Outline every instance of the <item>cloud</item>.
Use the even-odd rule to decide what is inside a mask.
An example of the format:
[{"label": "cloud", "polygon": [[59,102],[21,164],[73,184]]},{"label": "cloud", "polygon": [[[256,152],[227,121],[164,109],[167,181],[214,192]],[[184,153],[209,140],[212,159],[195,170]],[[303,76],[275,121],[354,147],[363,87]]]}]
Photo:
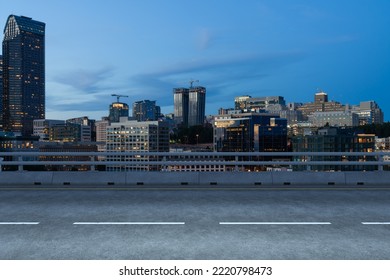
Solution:
[{"label": "cloud", "polygon": [[201,50],[205,50],[210,47],[214,37],[213,33],[208,29],[207,28],[203,28],[198,31],[195,40],[195,42],[197,49]]},{"label": "cloud", "polygon": [[51,114],[55,112],[61,112],[62,116],[66,112],[79,112],[79,115],[87,115],[94,112],[106,110],[108,111],[108,106],[113,100],[111,94],[118,91],[117,83],[113,82],[113,68],[109,67],[105,67],[97,70],[87,70],[79,69],[74,71],[58,74],[52,78],[48,79],[46,92],[47,106],[50,110]]},{"label": "cloud", "polygon": [[112,77],[113,73],[113,67],[105,67],[97,70],[90,70],[80,69],[58,75],[53,78],[53,81],[57,83],[70,86],[76,89],[86,93],[94,93],[106,88],[102,86],[106,80]]},{"label": "cloud", "polygon": [[106,111],[108,115],[108,105],[114,101],[110,94],[115,93],[129,95],[124,101],[130,105],[136,101],[145,99],[156,100],[158,105],[170,109],[173,103],[172,90],[177,87],[188,87],[190,78],[201,81],[196,84],[207,87],[207,106],[211,107],[216,104],[230,100],[236,95],[253,92],[261,89],[261,82],[268,77],[274,75],[283,67],[302,60],[305,55],[301,52],[285,52],[262,54],[240,55],[210,59],[198,59],[188,60],[135,75],[119,83],[114,80],[120,78],[114,76],[112,68],[106,67],[95,71],[83,70],[74,71],[56,76],[47,82],[47,106],[51,111],[68,112],[80,112],[76,115],[88,115]]},{"label": "cloud", "polygon": [[158,70],[136,75],[131,78],[131,82],[143,91],[144,95],[152,96],[159,101],[162,106],[167,106],[172,103],[172,89],[176,87],[189,87],[188,81],[193,78],[200,81],[199,84],[207,87],[208,93],[208,97],[212,97],[217,94],[225,94],[237,92],[239,88],[246,90],[263,79],[273,74],[285,66],[299,61],[303,59],[305,55],[301,52],[297,51],[285,52],[262,54],[240,55],[209,60],[195,60],[178,63]]}]

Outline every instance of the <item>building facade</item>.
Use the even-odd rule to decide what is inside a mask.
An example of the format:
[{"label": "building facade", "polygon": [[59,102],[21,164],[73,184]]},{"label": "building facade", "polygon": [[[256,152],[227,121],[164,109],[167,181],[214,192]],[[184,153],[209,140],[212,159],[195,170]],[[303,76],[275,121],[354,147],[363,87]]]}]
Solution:
[{"label": "building facade", "polygon": [[0,56],[0,130],[2,130],[3,126],[3,119],[2,115],[3,109],[3,75],[3,59],[1,54]]},{"label": "building facade", "polygon": [[12,131],[28,137],[33,134],[33,119],[45,119],[45,23],[33,20],[27,17],[21,16],[9,15],[4,31],[4,37],[2,46],[3,54],[3,103],[2,105],[3,129],[7,131]]},{"label": "building facade", "polygon": [[265,97],[248,98],[246,101],[246,107],[245,109],[249,111],[259,112],[266,111],[280,111],[284,109],[285,109],[286,103],[283,96],[267,96]]},{"label": "building facade", "polygon": [[361,125],[374,124],[383,124],[384,120],[384,114],[380,107],[379,106],[375,101],[362,101],[364,102],[360,102],[359,106],[355,106],[352,108],[352,112],[356,113],[359,117],[359,124]]},{"label": "building facade", "polygon": [[[371,134],[363,134],[357,133],[355,129],[347,128],[326,127],[318,130],[316,134],[296,136],[292,138],[293,152],[342,152],[346,155],[338,156],[312,156],[309,158],[306,156],[295,157],[294,161],[372,161],[376,161],[375,157],[365,156],[348,156],[348,152],[371,152],[375,151],[375,135]],[[309,167],[310,170],[323,171],[353,171],[374,170],[375,166],[333,165],[317,165]],[[293,166],[294,170],[307,170],[308,168],[304,166]]]},{"label": "building facade", "polygon": [[65,121],[61,120],[40,119],[39,119],[33,121],[33,135],[39,137],[39,141],[43,141],[45,142],[50,141],[50,128],[56,125],[61,125],[65,124]]},{"label": "building facade", "polygon": [[[136,152],[169,152],[169,129],[165,122],[157,121],[138,122],[133,120],[126,120],[125,118],[121,118],[120,122],[110,124],[107,128],[107,132],[106,151],[113,153],[107,156],[107,161],[126,161],[136,163],[135,165],[130,164],[128,165],[107,165],[107,171],[130,171],[153,170],[159,171],[161,167],[154,165],[142,165],[143,162],[159,160],[158,158],[147,155],[137,155]],[[135,152],[135,154],[125,156],[121,155],[121,152]]]},{"label": "building facade", "polygon": [[322,112],[339,111],[343,111],[345,110],[345,106],[338,102],[332,101],[328,101],[328,96],[324,91],[323,93],[322,91],[315,94],[313,103],[305,103],[297,109],[301,111],[304,119],[307,120],[309,116],[315,112]]},{"label": "building facade", "polygon": [[174,90],[173,88],[174,102],[174,115],[175,123],[178,125],[182,125],[186,127],[188,126],[188,120],[189,98],[189,89],[185,88],[175,88]]},{"label": "building facade", "polygon": [[[64,142],[56,143],[45,143],[39,146],[39,152],[46,153],[59,152],[61,153],[66,153],[62,155],[43,155],[39,157],[40,161],[89,161],[96,160],[96,158],[87,154],[89,153],[97,152],[97,145],[90,143],[76,143]],[[89,165],[56,165],[54,162],[53,164],[44,166],[44,169],[48,171],[86,171],[94,169]],[[78,153],[80,152],[85,153],[88,155],[74,155],[71,153]]]},{"label": "building facade", "polygon": [[108,117],[104,117],[100,120],[95,122],[96,137],[97,147],[98,147],[98,151],[106,151],[107,131],[107,127],[109,126],[109,122]]},{"label": "building facade", "polygon": [[190,126],[203,125],[205,120],[205,115],[206,93],[206,88],[204,87],[198,86],[189,89],[189,99],[188,120],[188,125]]},{"label": "building facade", "polygon": [[242,95],[244,96],[239,96],[235,97],[235,101],[234,99],[235,105],[235,110],[239,110],[244,111],[246,108],[247,110],[247,100],[251,98],[251,96],[249,95]]},{"label": "building facade", "polygon": [[214,150],[220,152],[278,152],[287,151],[287,120],[281,118],[277,115],[260,113],[244,113],[240,114],[226,115],[217,116],[214,121]]},{"label": "building facade", "polygon": [[153,121],[158,120],[161,114],[161,110],[159,106],[156,106],[156,101],[144,100],[142,101],[138,101],[133,103],[133,107],[132,114],[134,119],[138,121]]},{"label": "building facade", "polygon": [[311,122],[312,126],[318,127],[329,126],[341,126],[354,127],[359,125],[359,118],[358,114],[350,112],[351,111],[332,111],[328,112],[315,112],[310,115],[309,116],[309,121]]},{"label": "building facade", "polygon": [[119,122],[121,117],[128,117],[129,115],[129,108],[128,104],[120,102],[115,102],[111,104],[109,108],[109,122],[111,123],[115,122]]}]

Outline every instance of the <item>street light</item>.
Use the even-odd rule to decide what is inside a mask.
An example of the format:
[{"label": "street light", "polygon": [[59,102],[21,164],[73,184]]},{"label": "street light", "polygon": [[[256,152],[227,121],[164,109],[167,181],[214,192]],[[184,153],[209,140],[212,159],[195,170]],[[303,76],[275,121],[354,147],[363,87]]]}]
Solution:
[{"label": "street light", "polygon": [[199,134],[196,134],[197,142],[197,144],[198,146]]}]

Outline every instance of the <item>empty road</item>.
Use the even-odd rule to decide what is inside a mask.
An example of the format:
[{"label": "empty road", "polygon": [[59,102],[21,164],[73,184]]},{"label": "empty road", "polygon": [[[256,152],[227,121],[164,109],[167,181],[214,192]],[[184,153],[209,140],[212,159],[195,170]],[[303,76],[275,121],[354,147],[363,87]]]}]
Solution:
[{"label": "empty road", "polygon": [[379,259],[390,259],[390,189],[337,190],[333,189],[288,189],[234,190],[222,189],[152,190],[48,190],[43,188],[34,190],[0,190],[0,259],[153,259]]}]

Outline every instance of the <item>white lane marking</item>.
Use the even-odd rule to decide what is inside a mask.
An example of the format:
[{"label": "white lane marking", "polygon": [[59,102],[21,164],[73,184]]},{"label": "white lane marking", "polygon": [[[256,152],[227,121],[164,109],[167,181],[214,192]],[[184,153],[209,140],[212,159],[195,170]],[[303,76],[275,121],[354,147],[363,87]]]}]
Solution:
[{"label": "white lane marking", "polygon": [[390,222],[362,222],[363,225],[390,225]]},{"label": "white lane marking", "polygon": [[184,222],[75,222],[72,224],[77,225],[183,225],[186,223]]},{"label": "white lane marking", "polygon": [[40,223],[38,222],[0,222],[0,225],[37,225]]},{"label": "white lane marking", "polygon": [[223,225],[329,225],[332,223],[328,222],[221,222],[218,224]]}]

